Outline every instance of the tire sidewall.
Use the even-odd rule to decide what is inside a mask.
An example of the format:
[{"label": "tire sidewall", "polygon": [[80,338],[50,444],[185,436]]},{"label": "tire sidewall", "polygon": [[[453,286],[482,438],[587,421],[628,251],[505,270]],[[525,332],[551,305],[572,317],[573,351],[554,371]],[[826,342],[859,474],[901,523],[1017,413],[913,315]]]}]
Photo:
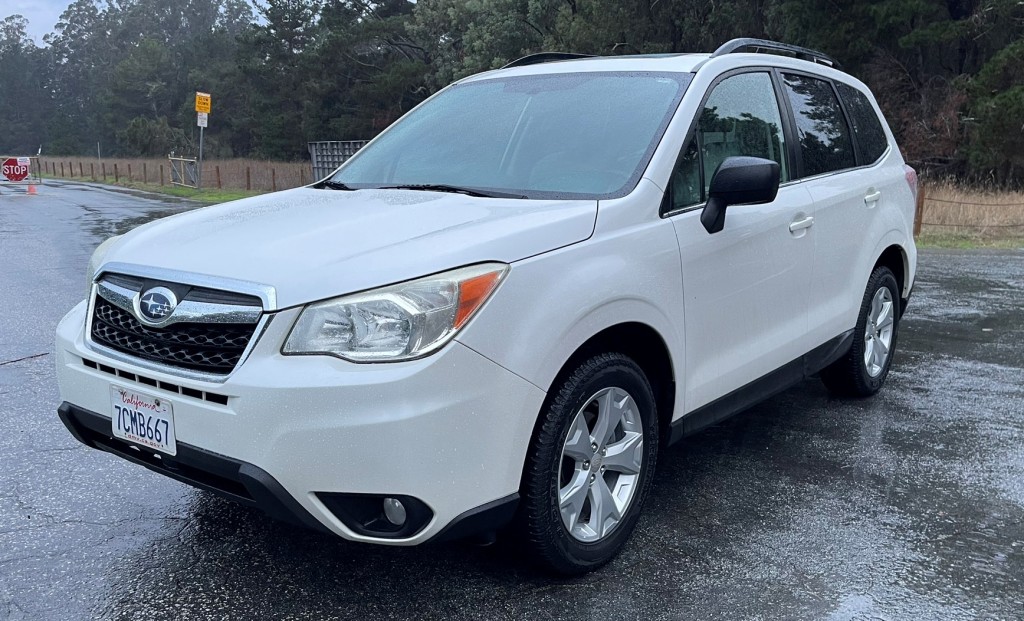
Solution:
[{"label": "tire sidewall", "polygon": [[[860,377],[860,382],[872,393],[878,391],[883,385],[890,370],[895,353],[899,332],[899,319],[901,311],[901,300],[896,279],[889,268],[879,267],[872,275],[866,288],[861,310],[855,330],[854,352],[858,362],[857,367]],[[889,289],[893,302],[893,312],[894,316],[893,331],[889,353],[881,371],[877,376],[873,377],[869,374],[864,359],[864,354],[866,346],[865,337],[865,330],[873,299],[875,295],[883,286]]]},{"label": "tire sidewall", "polygon": [[[588,377],[575,381],[570,390],[568,399],[554,401],[549,412],[560,417],[557,438],[546,455],[537,455],[546,461],[547,487],[546,517],[552,524],[551,532],[559,555],[578,567],[592,567],[605,563],[622,547],[633,531],[652,480],[657,455],[658,437],[657,413],[652,390],[639,367],[625,356],[615,356],[615,362],[602,368]],[[568,531],[562,522],[558,499],[561,452],[572,422],[577,413],[594,394],[607,387],[618,387],[628,392],[638,407],[644,431],[644,452],[638,486],[624,517],[611,534],[599,541],[590,543],[577,540]],[[577,379],[571,376],[568,381],[572,382]],[[591,361],[581,366],[586,367]]]}]

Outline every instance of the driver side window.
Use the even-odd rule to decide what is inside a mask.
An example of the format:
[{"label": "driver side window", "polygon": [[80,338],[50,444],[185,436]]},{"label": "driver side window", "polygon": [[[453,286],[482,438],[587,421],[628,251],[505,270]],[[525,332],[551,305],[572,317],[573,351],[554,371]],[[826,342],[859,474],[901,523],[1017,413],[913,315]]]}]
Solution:
[{"label": "driver side window", "polygon": [[682,151],[671,178],[672,206],[674,210],[696,205],[706,201],[711,180],[719,165],[727,158],[733,156],[752,156],[773,160],[780,164],[781,172],[780,180],[784,182],[790,179],[785,154],[785,143],[780,112],[769,72],[755,72],[736,75],[725,79],[714,87],[700,115],[695,132]]}]

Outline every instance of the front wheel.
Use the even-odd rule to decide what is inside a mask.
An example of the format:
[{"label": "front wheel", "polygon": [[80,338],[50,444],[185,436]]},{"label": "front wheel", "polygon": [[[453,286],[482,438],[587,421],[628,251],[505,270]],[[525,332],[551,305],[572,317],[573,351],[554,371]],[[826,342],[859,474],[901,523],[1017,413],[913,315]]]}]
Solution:
[{"label": "front wheel", "polygon": [[898,284],[892,272],[887,267],[881,266],[875,269],[870,278],[862,302],[852,346],[847,354],[821,372],[821,380],[831,392],[842,396],[865,397],[876,393],[883,385],[891,366],[898,333],[900,310],[900,301]]},{"label": "front wheel", "polygon": [[652,480],[658,449],[658,420],[653,392],[644,372],[631,358],[617,353],[605,353],[584,361],[556,386],[540,420],[526,464],[523,486],[522,531],[536,558],[549,569],[567,575],[586,573],[611,560],[623,547],[634,528]]}]

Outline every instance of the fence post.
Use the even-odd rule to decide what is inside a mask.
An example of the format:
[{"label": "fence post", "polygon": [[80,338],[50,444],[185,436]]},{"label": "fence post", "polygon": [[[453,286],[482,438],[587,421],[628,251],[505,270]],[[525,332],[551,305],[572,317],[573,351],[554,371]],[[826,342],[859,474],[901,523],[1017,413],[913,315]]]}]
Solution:
[{"label": "fence post", "polygon": [[300,186],[302,186],[306,185],[305,176],[305,171],[304,167],[300,167]]},{"label": "fence post", "polygon": [[251,184],[250,167],[246,166],[246,189],[247,191],[251,191]]},{"label": "fence post", "polygon": [[83,166],[83,162],[79,162],[80,176],[82,178],[84,178]]},{"label": "fence post", "polygon": [[106,179],[105,162],[101,162],[101,171],[103,180],[105,183]]},{"label": "fence post", "polygon": [[127,165],[127,169],[128,181],[131,182],[132,180],[132,174],[131,165],[129,162]]},{"label": "fence post", "polygon": [[919,236],[921,231],[923,220],[924,199],[925,199],[923,187],[919,184],[916,200],[915,213],[913,229],[913,236],[916,240]]},{"label": "fence post", "polygon": [[160,185],[163,186],[164,184],[164,166],[161,164],[159,168],[160,170]]},{"label": "fence post", "polygon": [[64,164],[65,163],[61,162],[61,173],[60,175],[63,179],[64,175]]},{"label": "fence post", "polygon": [[68,164],[68,171],[69,177],[73,178],[74,174],[73,173],[73,163],[69,161]]},{"label": "fence post", "polygon": [[90,176],[93,181],[96,181],[96,177],[94,169],[94,163],[90,163]]},{"label": "fence post", "polygon": [[117,163],[114,163],[114,170],[115,184],[119,183],[119,176],[118,167]]},{"label": "fence post", "polygon": [[148,183],[148,178],[147,163],[143,161],[143,183]]},{"label": "fence post", "polygon": [[219,170],[219,165],[216,165],[215,168],[216,176],[217,188],[220,189],[222,188],[221,177],[220,168]]},{"label": "fence post", "polygon": [[276,169],[272,167],[272,192],[276,192],[277,191],[276,184]]}]

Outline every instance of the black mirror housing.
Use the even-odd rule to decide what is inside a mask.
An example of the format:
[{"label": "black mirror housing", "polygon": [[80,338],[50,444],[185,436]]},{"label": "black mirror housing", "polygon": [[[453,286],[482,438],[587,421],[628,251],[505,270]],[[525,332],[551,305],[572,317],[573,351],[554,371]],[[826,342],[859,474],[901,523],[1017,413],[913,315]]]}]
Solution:
[{"label": "black mirror housing", "polygon": [[725,159],[716,170],[711,181],[708,198],[700,219],[702,224],[709,233],[715,233],[723,230],[726,208],[731,205],[758,204],[770,203],[776,198],[780,181],[780,167],[778,163],[764,158],[738,156]]}]

